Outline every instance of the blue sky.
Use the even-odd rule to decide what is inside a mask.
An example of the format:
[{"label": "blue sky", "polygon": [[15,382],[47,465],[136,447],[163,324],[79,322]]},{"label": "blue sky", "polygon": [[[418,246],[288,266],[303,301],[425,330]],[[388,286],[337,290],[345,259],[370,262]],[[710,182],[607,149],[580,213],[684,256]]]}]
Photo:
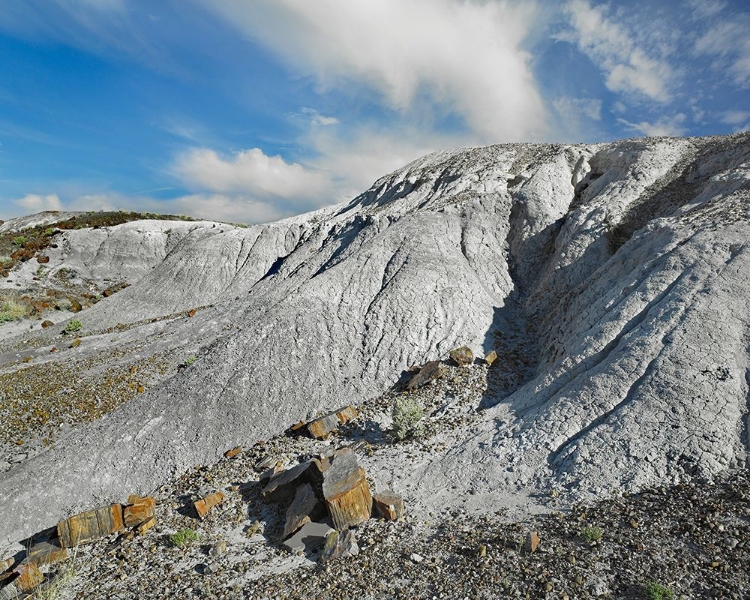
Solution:
[{"label": "blue sky", "polygon": [[368,187],[376,178],[428,152],[444,148],[516,141],[592,142],[648,135],[703,135],[750,129],[750,7],[742,0],[650,2],[440,0],[5,0],[0,3],[0,219],[50,209],[94,210],[107,209],[146,210],[249,223],[269,221],[347,200]]}]

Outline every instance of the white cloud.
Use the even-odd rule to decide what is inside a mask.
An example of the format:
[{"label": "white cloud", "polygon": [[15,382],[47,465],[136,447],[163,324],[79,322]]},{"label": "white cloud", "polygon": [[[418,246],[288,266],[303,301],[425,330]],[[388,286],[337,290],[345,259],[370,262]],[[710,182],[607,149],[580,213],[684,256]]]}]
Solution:
[{"label": "white cloud", "polygon": [[592,7],[588,0],[570,0],[565,9],[574,31],[565,33],[559,38],[576,44],[605,74],[605,85],[613,92],[645,97],[651,100],[663,103],[670,101],[672,96],[670,84],[674,77],[673,69],[667,61],[649,56],[643,48],[637,46],[633,41],[635,34],[624,26],[613,21],[605,13],[605,7]]},{"label": "white cloud", "polygon": [[514,4],[507,2],[454,2],[450,0],[348,0],[344,2],[337,0],[259,0],[249,3],[244,0],[203,0],[230,23],[282,57],[297,73],[315,78],[322,91],[356,82],[365,84],[389,106],[405,113],[422,114],[421,107],[426,103],[461,115],[478,140],[507,141],[542,137],[547,129],[545,109],[529,66],[531,57],[523,48],[524,40],[541,17],[534,2]]},{"label": "white cloud", "polygon": [[744,87],[750,85],[750,37],[748,33],[750,29],[750,16],[746,14],[738,14],[729,19],[721,20],[710,28],[696,41],[694,49],[697,55],[714,56],[717,61],[713,68],[727,72],[737,86]]},{"label": "white cloud", "polygon": [[721,119],[722,122],[731,125],[738,125],[744,122],[750,121],[750,111],[740,110],[730,110],[732,111],[727,111],[722,114]]},{"label": "white cloud", "polygon": [[303,198],[318,199],[330,190],[330,182],[327,176],[323,173],[308,169],[297,163],[289,163],[279,156],[268,156],[259,148],[240,151],[228,157],[223,157],[213,150],[205,148],[195,148],[178,157],[171,171],[187,185],[211,192],[226,193],[240,193],[253,196],[284,198]]},{"label": "white cloud", "polygon": [[618,119],[619,122],[626,126],[626,129],[638,132],[650,137],[671,136],[682,136],[685,132],[685,128],[682,126],[686,119],[685,114],[679,113],[671,117],[663,117],[652,123],[646,121],[642,121],[637,123],[632,123],[623,119]]},{"label": "white cloud", "polygon": [[688,0],[687,3],[691,9],[693,19],[700,21],[703,20],[708,19],[718,14],[725,9],[728,3],[724,0]]},{"label": "white cloud", "polygon": [[23,198],[17,199],[12,202],[22,208],[27,214],[31,214],[43,211],[57,211],[62,210],[62,204],[59,197],[55,194],[51,194],[45,196],[33,194],[26,194]]},{"label": "white cloud", "polygon": [[553,106],[557,113],[564,119],[571,121],[579,121],[584,118],[596,121],[601,120],[601,114],[602,102],[600,99],[584,98],[560,97],[553,101]]},{"label": "white cloud", "polygon": [[335,117],[326,116],[311,108],[305,107],[301,109],[300,113],[308,119],[313,126],[331,126],[339,123],[339,119]]}]

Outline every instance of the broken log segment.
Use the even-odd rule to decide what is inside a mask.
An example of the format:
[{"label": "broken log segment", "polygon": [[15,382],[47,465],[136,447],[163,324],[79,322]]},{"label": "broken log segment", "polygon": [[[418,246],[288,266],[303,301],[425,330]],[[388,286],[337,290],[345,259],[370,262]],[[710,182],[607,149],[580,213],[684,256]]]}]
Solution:
[{"label": "broken log segment", "polygon": [[268,502],[284,502],[291,501],[294,497],[297,487],[303,483],[309,483],[315,487],[319,486],[322,478],[320,462],[316,460],[311,460],[296,465],[273,476],[261,492],[262,498]]},{"label": "broken log segment", "polygon": [[407,390],[412,391],[420,388],[432,381],[444,376],[445,370],[445,366],[439,361],[430,361],[423,366],[410,380],[407,385]]},{"label": "broken log segment", "polygon": [[44,580],[44,576],[37,565],[33,563],[23,563],[14,570],[18,575],[16,579],[13,582],[17,590],[21,592],[29,592],[41,584]]},{"label": "broken log segment", "polygon": [[136,501],[125,507],[123,513],[125,527],[133,527],[137,526],[153,517],[156,503],[154,497],[148,497],[144,498],[135,496],[132,496],[128,499]]},{"label": "broken log segment", "polygon": [[380,516],[386,520],[395,521],[402,517],[404,513],[404,503],[402,497],[390,491],[373,494],[373,507]]},{"label": "broken log segment", "polygon": [[325,501],[334,526],[338,531],[360,524],[371,517],[372,500],[364,469],[358,465],[356,457],[353,453],[343,453],[335,456],[331,467],[324,473],[322,490]]},{"label": "broken log segment", "polygon": [[73,548],[81,544],[99,539],[113,533],[121,531],[125,528],[123,518],[123,510],[120,504],[113,505],[81,513],[61,522],[57,526],[58,536],[63,548]]},{"label": "broken log segment", "polygon": [[224,499],[223,493],[219,491],[208,495],[194,502],[194,507],[199,518],[203,519],[212,508],[220,504]]},{"label": "broken log segment", "polygon": [[338,409],[328,414],[311,421],[307,425],[308,432],[313,438],[320,439],[324,439],[340,426],[355,418],[358,414],[356,410],[353,406],[349,405]]}]

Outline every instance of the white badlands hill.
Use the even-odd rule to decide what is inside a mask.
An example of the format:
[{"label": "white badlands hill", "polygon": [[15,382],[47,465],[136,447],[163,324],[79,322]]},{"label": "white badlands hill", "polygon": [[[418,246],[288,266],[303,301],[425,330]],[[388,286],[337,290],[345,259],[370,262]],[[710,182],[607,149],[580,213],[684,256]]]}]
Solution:
[{"label": "white badlands hill", "polygon": [[268,225],[242,228],[212,223],[141,221],[110,228],[64,231],[55,260],[98,278],[128,278],[133,285],[77,315],[86,332],[102,332],[116,323],[126,325],[202,306],[193,318],[168,319],[159,331],[144,326],[98,336],[100,353],[117,344],[117,335],[138,336],[162,349],[190,342],[200,344],[199,361],[95,422],[71,430],[48,449],[0,474],[0,545],[15,542],[73,512],[150,489],[193,466],[217,460],[228,447],[264,439],[317,412],[378,395],[394,384],[411,365],[445,357],[450,349],[466,344],[481,356],[495,348],[501,359],[489,370],[496,382],[482,400],[482,420],[413,472],[402,472],[399,464],[381,465],[388,473],[373,474],[403,492],[409,502],[425,506],[456,503],[471,490],[476,506],[493,511],[514,496],[555,489],[576,497],[706,476],[747,465],[750,343],[750,135],[687,139],[654,138],[593,145],[504,145],[435,153],[383,178],[349,204]]}]

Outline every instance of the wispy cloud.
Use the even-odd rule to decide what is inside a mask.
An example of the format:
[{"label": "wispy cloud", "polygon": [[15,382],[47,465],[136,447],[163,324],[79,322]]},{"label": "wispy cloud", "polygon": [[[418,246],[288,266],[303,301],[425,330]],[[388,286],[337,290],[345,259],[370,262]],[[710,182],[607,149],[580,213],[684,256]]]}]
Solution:
[{"label": "wispy cloud", "polygon": [[685,133],[684,124],[686,120],[686,115],[682,113],[669,117],[663,117],[652,123],[647,121],[643,121],[636,123],[632,123],[624,119],[617,120],[626,127],[626,129],[634,131],[647,136],[659,137],[660,136],[679,136]]},{"label": "wispy cloud", "polygon": [[750,34],[750,14],[744,13],[720,20],[714,24],[696,41],[694,49],[696,54],[713,57],[716,62],[714,69],[726,71],[731,77],[736,86],[745,87],[750,86]]},{"label": "wispy cloud", "polygon": [[546,133],[546,111],[530,67],[531,55],[523,49],[524,40],[542,16],[535,11],[535,3],[512,4],[508,2],[479,3],[444,0],[383,0],[376,2],[365,0],[302,2],[295,0],[261,0],[251,3],[240,0],[204,0],[230,23],[280,56],[298,73],[316,79],[320,90],[343,89],[354,82],[368,86],[374,96],[396,111],[418,113],[425,103],[461,116],[478,140],[506,141],[538,138]]},{"label": "wispy cloud", "polygon": [[575,44],[605,73],[605,85],[613,92],[642,97],[661,103],[669,102],[672,98],[671,83],[674,78],[673,69],[668,62],[649,54],[646,49],[639,46],[632,40],[638,36],[624,25],[608,17],[606,6],[592,6],[588,0],[571,0],[565,7],[572,29],[561,34],[560,38]]}]

